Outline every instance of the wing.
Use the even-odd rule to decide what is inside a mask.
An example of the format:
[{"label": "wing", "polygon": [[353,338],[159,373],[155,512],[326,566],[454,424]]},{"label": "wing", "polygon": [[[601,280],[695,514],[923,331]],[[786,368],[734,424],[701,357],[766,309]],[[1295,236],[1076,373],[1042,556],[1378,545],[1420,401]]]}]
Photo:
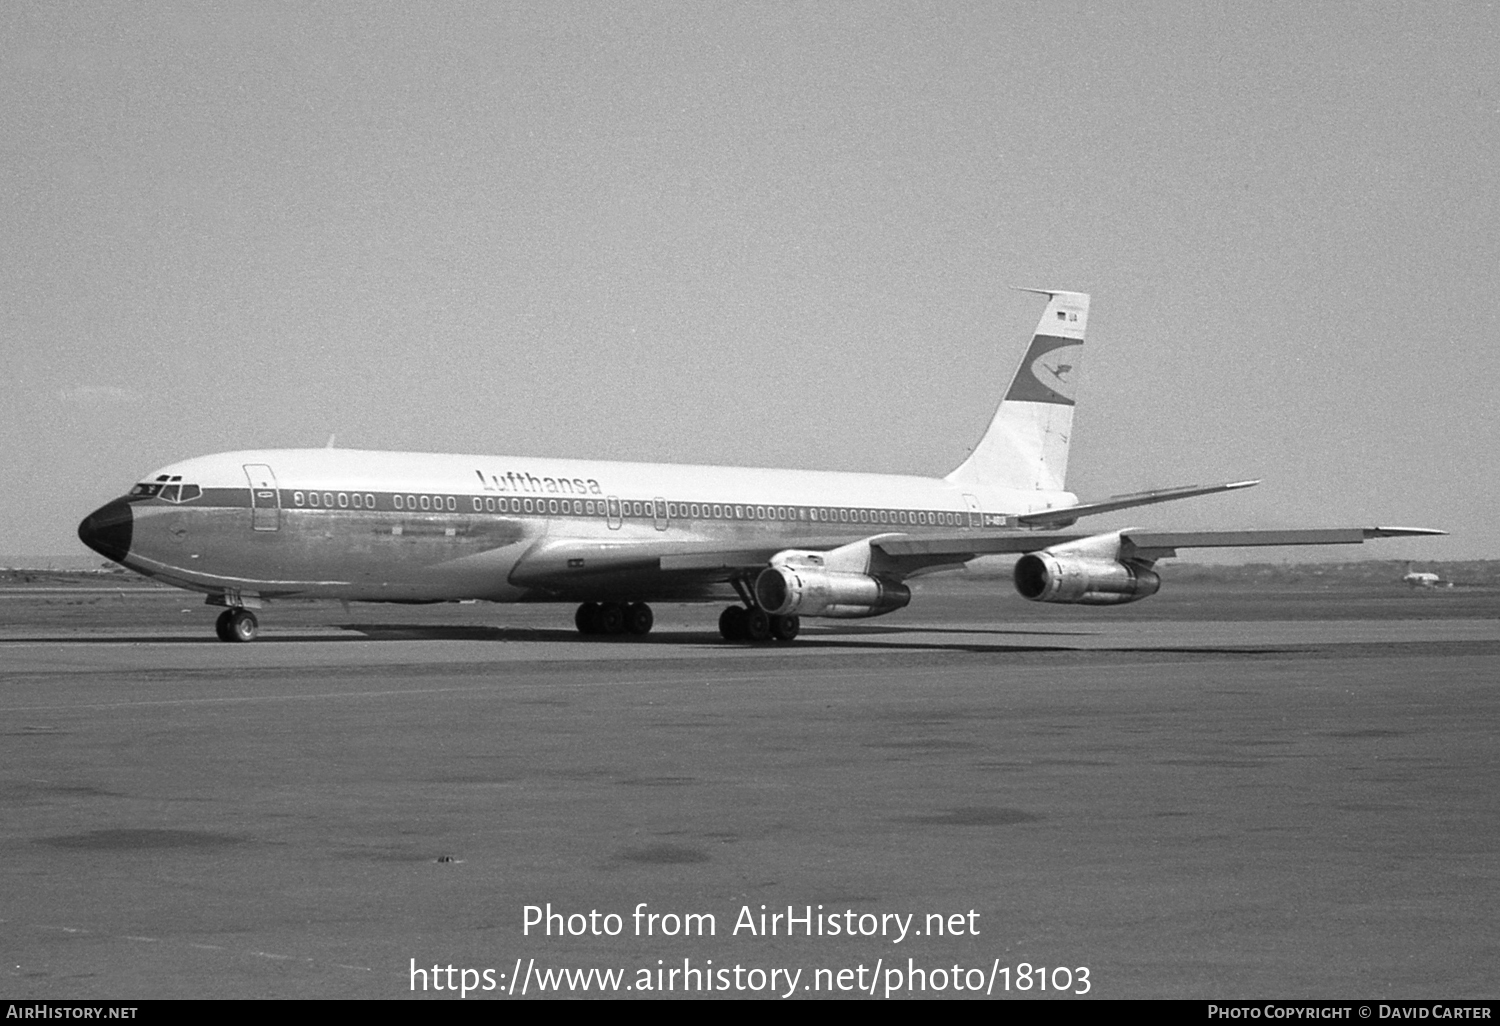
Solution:
[{"label": "wing", "polygon": [[814,539],[793,550],[781,542],[728,548],[721,543],[659,540],[619,541],[560,540],[540,543],[518,561],[510,576],[511,582],[559,597],[640,594],[664,599],[701,597],[712,588],[784,560],[841,571],[901,579],[918,574],[957,567],[982,555],[1034,553],[1064,546],[1109,554],[1107,559],[1148,564],[1186,548],[1353,544],[1375,538],[1442,535],[1447,532],[1423,528],[1360,527],[1329,529],[1166,532],[1129,529],[1101,534],[1052,531],[958,532],[942,535],[879,534],[855,541]]}]

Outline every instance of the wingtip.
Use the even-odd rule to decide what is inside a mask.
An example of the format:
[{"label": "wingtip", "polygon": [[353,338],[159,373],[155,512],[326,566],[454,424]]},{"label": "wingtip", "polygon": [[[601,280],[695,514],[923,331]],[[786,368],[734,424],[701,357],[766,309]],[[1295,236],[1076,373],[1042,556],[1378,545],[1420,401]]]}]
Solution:
[{"label": "wingtip", "polygon": [[1388,527],[1377,526],[1362,529],[1368,538],[1401,537],[1447,536],[1449,532],[1439,529],[1404,527]]}]

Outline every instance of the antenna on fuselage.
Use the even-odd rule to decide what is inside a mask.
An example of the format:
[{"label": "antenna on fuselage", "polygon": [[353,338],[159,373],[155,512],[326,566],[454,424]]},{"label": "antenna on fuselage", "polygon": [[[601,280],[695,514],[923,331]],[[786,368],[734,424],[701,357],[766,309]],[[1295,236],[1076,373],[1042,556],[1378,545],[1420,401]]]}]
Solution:
[{"label": "antenna on fuselage", "polygon": [[326,448],[331,449],[335,448],[336,433],[331,433],[327,442]]}]

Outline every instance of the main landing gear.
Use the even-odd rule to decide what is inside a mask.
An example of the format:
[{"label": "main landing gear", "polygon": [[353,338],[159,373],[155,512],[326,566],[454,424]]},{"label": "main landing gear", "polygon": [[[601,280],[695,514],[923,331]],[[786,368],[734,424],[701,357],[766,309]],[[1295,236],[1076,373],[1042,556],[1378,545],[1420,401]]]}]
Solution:
[{"label": "main landing gear", "polygon": [[224,610],[217,619],[215,629],[220,640],[227,642],[251,642],[258,636],[258,621],[255,615],[248,609],[237,607]]},{"label": "main landing gear", "polygon": [[650,632],[654,623],[654,615],[649,605],[642,603],[627,604],[616,602],[593,603],[589,602],[580,605],[575,615],[575,623],[580,633],[587,635],[616,635],[623,634],[644,635]]},{"label": "main landing gear", "polygon": [[746,641],[757,644],[772,641],[786,643],[792,641],[800,632],[800,618],[796,615],[774,615],[768,613],[757,603],[751,577],[737,576],[729,581],[745,605],[727,607],[720,615],[719,628],[722,637],[727,641]]},{"label": "main landing gear", "polygon": [[800,618],[795,615],[772,615],[757,607],[731,606],[722,611],[719,621],[719,631],[726,641],[747,641],[758,643],[770,641],[791,642],[800,631]]}]

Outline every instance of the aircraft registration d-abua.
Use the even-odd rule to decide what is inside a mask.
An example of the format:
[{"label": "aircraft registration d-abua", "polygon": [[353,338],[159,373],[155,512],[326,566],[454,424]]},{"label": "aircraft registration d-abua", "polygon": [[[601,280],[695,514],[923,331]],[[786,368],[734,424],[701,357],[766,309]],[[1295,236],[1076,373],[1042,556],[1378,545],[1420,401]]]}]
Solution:
[{"label": "aircraft registration d-abua", "polygon": [[1085,293],[1027,289],[1049,298],[1038,329],[986,432],[967,459],[946,477],[325,449],[250,450],[199,457],[164,467],[84,519],[78,535],[93,550],[147,577],[206,594],[208,605],[224,606],[216,631],[224,641],[253,641],[259,630],[254,610],[270,599],[303,598],[409,603],[461,601],[579,603],[574,622],[583,634],[646,634],[654,624],[649,602],[734,601],[719,617],[719,632],[731,641],[791,641],[806,617],[856,618],[884,615],[910,603],[907,579],[990,554],[1020,554],[1013,575],[1019,594],[1034,601],[1107,605],[1133,602],[1158,592],[1155,561],[1189,547],[1359,543],[1368,538],[1445,533],[1417,528],[1165,532],[1124,529],[1099,534],[1065,530],[1082,517],[1251,486],[1253,481],[1164,489],[1082,503],[1064,487],[1089,300]]}]

